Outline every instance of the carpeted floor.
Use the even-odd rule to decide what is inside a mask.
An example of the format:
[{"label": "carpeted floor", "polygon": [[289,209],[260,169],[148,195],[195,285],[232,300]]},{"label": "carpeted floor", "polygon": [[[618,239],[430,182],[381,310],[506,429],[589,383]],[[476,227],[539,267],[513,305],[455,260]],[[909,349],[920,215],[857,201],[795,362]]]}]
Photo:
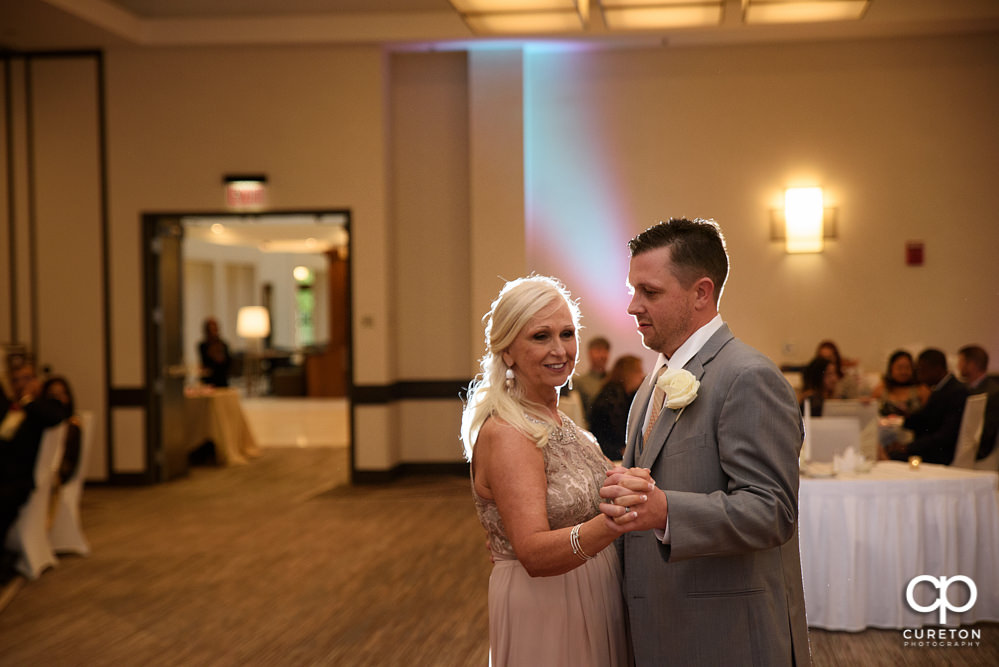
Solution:
[{"label": "carpeted floor", "polygon": [[488,642],[484,593],[490,567],[464,479],[403,480],[388,487],[333,488],[346,478],[346,449],[265,449],[263,457],[239,468],[195,468],[187,479],[147,488],[87,488],[82,511],[93,553],[89,558],[67,557],[37,580],[25,583],[0,616],[0,665],[340,665],[473,664],[485,661]]},{"label": "carpeted floor", "polygon": [[[186,478],[153,487],[129,488],[91,487],[84,494],[83,517],[93,551],[89,558],[65,557],[56,568],[10,592],[7,607],[0,612],[0,665],[435,665],[487,665],[488,637],[486,594],[490,566],[465,477],[404,478],[384,486],[347,487],[347,450],[331,448],[265,448],[263,456],[246,466],[230,468],[198,467]],[[986,624],[981,647],[956,649],[904,649],[899,631],[869,631],[855,634],[812,631],[814,665],[999,665],[999,625]]]}]

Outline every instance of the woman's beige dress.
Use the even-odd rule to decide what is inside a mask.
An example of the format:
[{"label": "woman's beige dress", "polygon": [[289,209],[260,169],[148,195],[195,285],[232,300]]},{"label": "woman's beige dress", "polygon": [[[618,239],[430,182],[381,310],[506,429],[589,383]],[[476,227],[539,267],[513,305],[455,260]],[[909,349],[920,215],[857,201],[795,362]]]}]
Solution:
[{"label": "woman's beige dress", "polygon": [[[616,549],[611,545],[580,566],[563,575],[532,578],[516,558],[495,503],[477,495],[473,483],[473,494],[479,518],[487,533],[494,564],[489,584],[490,663],[495,667],[530,665],[611,667],[630,664],[621,590],[621,571]],[[598,514],[599,492],[610,464],[591,437],[562,415],[563,426],[553,429],[543,452],[546,470],[548,519],[551,530],[574,526]]]}]

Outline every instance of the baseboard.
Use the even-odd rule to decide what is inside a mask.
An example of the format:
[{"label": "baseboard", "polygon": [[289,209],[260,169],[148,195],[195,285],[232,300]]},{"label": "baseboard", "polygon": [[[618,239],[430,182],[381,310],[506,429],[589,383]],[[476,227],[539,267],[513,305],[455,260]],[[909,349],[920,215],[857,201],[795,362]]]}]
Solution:
[{"label": "baseboard", "polygon": [[440,476],[445,475],[450,476],[467,477],[469,473],[468,464],[464,462],[430,462],[426,463],[403,463],[387,470],[353,470],[352,483],[357,484],[376,484],[389,482],[407,476]]}]

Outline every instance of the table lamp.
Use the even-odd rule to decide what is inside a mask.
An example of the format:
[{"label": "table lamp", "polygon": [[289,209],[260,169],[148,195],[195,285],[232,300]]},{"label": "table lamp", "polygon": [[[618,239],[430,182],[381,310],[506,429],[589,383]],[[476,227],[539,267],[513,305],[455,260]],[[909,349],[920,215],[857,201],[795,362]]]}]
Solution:
[{"label": "table lamp", "polygon": [[246,306],[239,309],[237,317],[237,333],[240,337],[250,340],[252,348],[247,355],[247,395],[252,397],[255,382],[260,372],[260,367],[262,352],[262,340],[270,334],[269,314],[267,309],[261,306]]}]

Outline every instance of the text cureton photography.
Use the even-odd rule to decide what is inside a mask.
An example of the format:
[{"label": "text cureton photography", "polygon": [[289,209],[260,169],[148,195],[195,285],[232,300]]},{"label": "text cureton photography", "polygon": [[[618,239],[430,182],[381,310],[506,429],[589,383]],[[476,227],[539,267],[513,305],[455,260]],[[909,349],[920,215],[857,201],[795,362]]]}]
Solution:
[{"label": "text cureton photography", "polygon": [[907,647],[965,647],[981,645],[981,630],[974,628],[970,629],[964,628],[908,628],[901,632],[904,640],[903,645]]}]

